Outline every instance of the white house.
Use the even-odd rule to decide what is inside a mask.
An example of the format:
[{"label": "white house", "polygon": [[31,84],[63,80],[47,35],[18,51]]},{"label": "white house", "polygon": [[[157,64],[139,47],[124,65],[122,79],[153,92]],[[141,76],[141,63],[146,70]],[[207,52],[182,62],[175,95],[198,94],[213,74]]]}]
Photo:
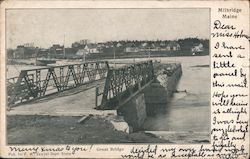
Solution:
[{"label": "white house", "polygon": [[89,52],[84,49],[79,49],[76,53],[77,56],[82,56],[88,54]]},{"label": "white house", "polygon": [[122,45],[122,44],[118,42],[116,46],[117,47],[121,47]]},{"label": "white house", "polygon": [[136,44],[132,43],[128,43],[127,45],[126,43],[126,46],[124,50],[126,52],[139,52],[139,48],[134,45]]},{"label": "white house", "polygon": [[89,53],[100,53],[100,52],[96,44],[88,44],[83,48]]},{"label": "white house", "polygon": [[173,47],[174,52],[175,51],[180,50],[180,45],[178,43],[174,46]]},{"label": "white house", "polygon": [[168,43],[166,47],[167,52],[168,51],[173,50],[171,51],[176,51],[180,50],[180,46],[177,42],[173,41],[172,41]]},{"label": "white house", "polygon": [[204,48],[202,43],[198,43],[200,44],[195,45],[191,48],[191,52],[196,53],[204,51]]}]

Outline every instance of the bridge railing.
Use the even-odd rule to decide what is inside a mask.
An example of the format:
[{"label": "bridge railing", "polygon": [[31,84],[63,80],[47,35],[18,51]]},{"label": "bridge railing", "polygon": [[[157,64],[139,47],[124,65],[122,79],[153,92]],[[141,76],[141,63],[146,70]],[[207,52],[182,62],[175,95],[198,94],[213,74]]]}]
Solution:
[{"label": "bridge railing", "polygon": [[154,79],[154,70],[153,63],[150,59],[150,61],[146,61],[137,63],[136,64],[128,65],[118,68],[115,69],[113,68],[108,71],[106,80],[103,91],[99,91],[97,87],[96,96],[96,102],[98,101],[98,97],[102,95],[102,99],[100,105],[96,103],[96,108],[99,109],[113,109],[118,107],[126,103],[129,99],[133,97],[134,94],[142,89],[152,82]]},{"label": "bridge railing", "polygon": [[21,103],[37,98],[41,97],[58,92],[59,92],[73,88],[93,81],[105,78],[107,74],[109,67],[108,62],[104,61],[98,62],[92,62],[76,64],[56,66],[52,67],[36,69],[24,70],[21,71],[19,76],[7,79],[7,88],[8,102],[8,106],[12,106]]}]

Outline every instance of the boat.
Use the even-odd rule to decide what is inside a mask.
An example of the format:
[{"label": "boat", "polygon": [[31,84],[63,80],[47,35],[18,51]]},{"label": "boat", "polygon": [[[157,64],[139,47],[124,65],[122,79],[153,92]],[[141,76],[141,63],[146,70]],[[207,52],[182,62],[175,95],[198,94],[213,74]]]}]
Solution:
[{"label": "boat", "polygon": [[36,59],[36,65],[41,66],[47,66],[49,64],[55,64],[56,63],[56,59],[40,58],[42,59]]}]

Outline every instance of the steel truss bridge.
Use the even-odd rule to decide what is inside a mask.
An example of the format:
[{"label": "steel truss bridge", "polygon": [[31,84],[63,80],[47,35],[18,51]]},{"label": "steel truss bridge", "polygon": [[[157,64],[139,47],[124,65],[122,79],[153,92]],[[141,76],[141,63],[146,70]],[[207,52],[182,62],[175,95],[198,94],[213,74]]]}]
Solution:
[{"label": "steel truss bridge", "polygon": [[[100,87],[96,87],[96,109],[115,109],[129,101],[129,100],[146,87],[154,80],[154,68],[152,60],[132,64],[117,68],[111,68],[107,61],[92,62],[77,64],[58,66],[37,69],[23,70],[21,71],[19,76],[7,79],[7,86],[8,106],[10,107],[26,102],[47,96],[55,93],[60,92],[74,88],[99,80],[106,78],[104,86],[101,90]],[[101,98],[101,102],[97,103],[99,98]]]},{"label": "steel truss bridge", "polygon": [[[104,87],[103,92],[99,92],[99,90],[97,87],[96,94],[96,108],[99,109],[114,109],[118,108],[123,105],[127,102],[142,90],[150,84],[152,83],[155,77],[154,74],[154,68],[153,63],[150,59],[150,61],[146,61],[129,65],[123,66],[125,67],[116,68],[112,68],[108,71]],[[102,99],[100,105],[98,105],[97,100],[98,96],[102,96]]]},{"label": "steel truss bridge", "polygon": [[73,88],[89,83],[93,81],[98,80],[105,78],[108,70],[109,66],[107,62],[91,62],[87,63],[57,66],[45,68],[25,70],[20,71],[20,76],[7,79],[7,84],[8,106],[14,105],[35,99],[58,92],[64,91]]}]

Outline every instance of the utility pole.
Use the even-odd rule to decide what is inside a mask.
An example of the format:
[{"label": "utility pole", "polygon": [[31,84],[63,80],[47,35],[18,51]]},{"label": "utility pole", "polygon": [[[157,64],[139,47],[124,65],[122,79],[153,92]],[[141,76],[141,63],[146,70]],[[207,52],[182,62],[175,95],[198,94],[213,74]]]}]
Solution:
[{"label": "utility pole", "polygon": [[82,59],[85,64],[86,61],[86,54],[87,53],[83,52],[83,59]]},{"label": "utility pole", "polygon": [[149,60],[151,57],[151,49],[149,49]]},{"label": "utility pole", "polygon": [[65,60],[65,34],[64,34],[63,47],[63,57]]},{"label": "utility pole", "polygon": [[[38,51],[39,48],[37,47],[35,48],[35,65],[37,65]],[[41,48],[41,47],[40,47]]]},{"label": "utility pole", "polygon": [[148,47],[148,59],[150,59],[151,55],[151,49],[152,48]]},{"label": "utility pole", "polygon": [[115,58],[116,58],[115,45],[113,45],[114,57],[114,66],[116,69],[116,65]]}]

